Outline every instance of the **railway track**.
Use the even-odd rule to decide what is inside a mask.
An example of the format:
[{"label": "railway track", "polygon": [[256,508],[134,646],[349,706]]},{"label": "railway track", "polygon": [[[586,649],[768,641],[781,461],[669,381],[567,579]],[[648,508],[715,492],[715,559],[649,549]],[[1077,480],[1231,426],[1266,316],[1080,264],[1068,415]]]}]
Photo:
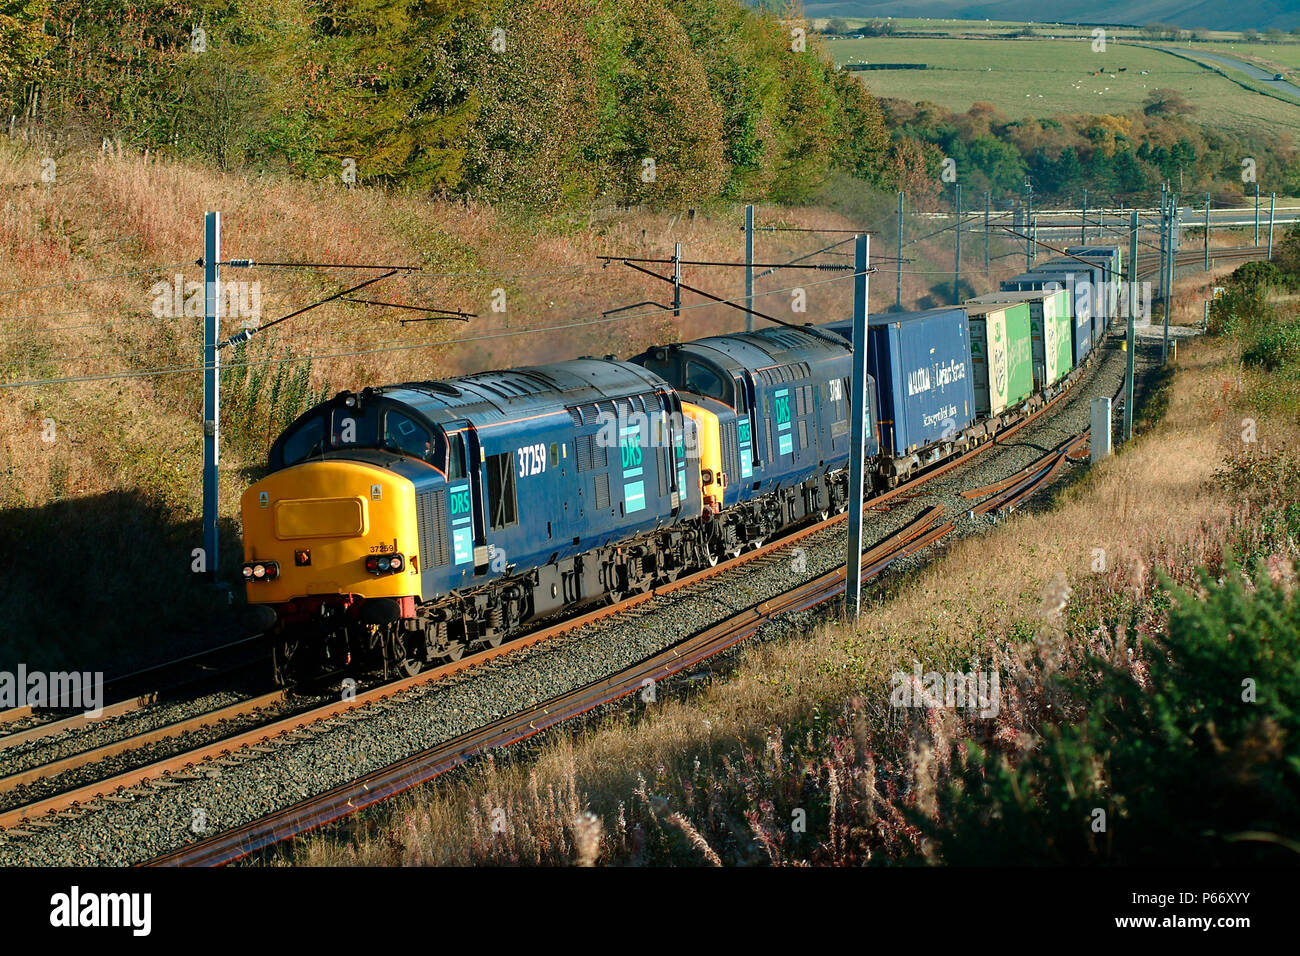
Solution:
[{"label": "railway track", "polygon": [[[275,813],[154,859],[150,866],[213,866],[231,863],[274,844],[332,822],[430,780],[487,751],[516,744],[550,728],[670,678],[734,647],[780,615],[808,610],[837,599],[845,590],[846,570],[843,566],[809,580],[775,599],[761,602],[732,615],[666,650],[612,676],[521,711]],[[865,584],[878,576],[896,561],[939,542],[956,527],[953,521],[940,522],[943,506],[930,506],[914,519],[864,552],[862,579]],[[1053,480],[1069,454],[1087,440],[1086,432],[1067,440],[983,501],[976,512],[1010,511]]]},{"label": "railway track", "polygon": [[[80,714],[64,716],[59,711],[39,712],[27,706],[0,710],[0,750],[68,732],[81,730],[99,721],[123,716],[156,705],[162,696],[227,674],[248,665],[249,661],[221,662],[222,657],[236,651],[255,646],[262,635],[253,635],[219,647],[206,650],[112,679],[104,687],[116,689],[117,702],[104,708],[99,718],[88,718]],[[1246,260],[1267,255],[1268,246],[1247,247],[1211,250],[1211,260]],[[1158,254],[1142,252],[1139,256],[1139,277],[1158,273]],[[1203,251],[1176,253],[1176,266],[1203,264]],[[874,501],[868,507],[872,510],[887,510],[889,506],[882,501]],[[5,789],[0,777],[0,793]]]},{"label": "railway track", "polygon": [[[648,667],[659,666],[666,677],[731,647],[780,614],[824,603],[843,591],[843,567],[751,607],[624,672],[483,727],[290,808],[167,856],[163,863],[223,863],[431,778],[487,748],[520,739],[636,690]],[[204,774],[205,768],[236,766],[279,751],[377,708],[383,709],[408,690],[448,678],[499,657],[620,614],[651,613],[658,604],[720,574],[735,573],[752,561],[762,561],[844,521],[842,514],[810,526],[725,563],[662,587],[540,630],[503,645],[412,677],[362,692],[356,696],[247,730],[241,733],[0,814],[0,828],[17,837],[57,825],[63,817],[93,812],[95,808],[146,798],[151,790],[173,788]],[[1086,431],[1071,438],[1010,478],[965,493],[968,498],[987,497],[972,509],[973,515],[1013,511],[1057,476],[1068,461],[1079,460],[1089,438]],[[873,578],[895,561],[933,544],[953,530],[954,522],[938,523],[939,514],[929,509],[924,524],[913,522],[904,530],[881,541],[864,557],[865,579]],[[101,748],[0,780],[1,792],[185,732],[179,725]],[[925,483],[960,466],[1050,411],[1052,402],[1001,435],[868,502],[868,509],[886,509],[921,496]],[[251,701],[186,722],[195,728],[258,709]],[[1247,248],[1214,258],[1248,258],[1261,251]],[[1179,257],[1188,264],[1195,258],[1190,252]]]},{"label": "railway track", "polygon": [[[1219,249],[1211,248],[1210,253],[1211,269],[1216,263],[1229,262],[1242,262],[1267,258],[1269,250],[1267,245]],[[1191,267],[1201,269],[1204,264],[1204,249],[1193,251],[1181,251],[1175,253],[1175,275],[1180,270]],[[1159,253],[1147,252],[1138,255],[1138,277],[1155,275],[1159,285]]]},{"label": "railway track", "polygon": [[[192,779],[207,765],[224,766],[265,755],[292,744],[297,737],[335,721],[354,719],[371,707],[383,707],[393,696],[443,680],[512,652],[532,646],[655,602],[670,600],[694,586],[790,548],[847,520],[843,513],[798,530],[712,568],[704,569],[670,584],[537,630],[507,643],[403,679],[358,692],[355,696],[268,722],[181,752],[0,812],[0,827],[9,837],[28,835],[34,830],[56,825],[59,813],[82,814],[100,806],[143,798],[149,786],[167,787]],[[0,797],[74,770],[148,749],[162,741],[235,720],[281,704],[285,697],[279,692],[245,700],[207,713],[0,778]],[[886,507],[893,502],[910,500],[923,491],[926,483],[957,468],[1040,418],[1071,392],[1067,391],[989,441],[871,499],[870,507]]]},{"label": "railway track", "polygon": [[76,732],[156,706],[165,698],[187,693],[198,687],[232,675],[263,661],[259,645],[261,635],[252,635],[170,661],[116,677],[104,683],[104,691],[116,698],[114,703],[104,706],[99,716],[92,718],[82,713],[67,714],[65,709],[36,710],[28,705],[0,711],[0,751],[70,732]]}]

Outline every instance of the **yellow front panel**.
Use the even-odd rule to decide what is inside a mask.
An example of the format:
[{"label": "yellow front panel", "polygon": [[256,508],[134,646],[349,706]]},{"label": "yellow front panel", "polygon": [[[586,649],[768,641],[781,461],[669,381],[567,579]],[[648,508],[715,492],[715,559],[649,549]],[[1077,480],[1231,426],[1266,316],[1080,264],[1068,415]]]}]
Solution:
[{"label": "yellow front panel", "polygon": [[721,487],[716,476],[720,475],[722,466],[720,427],[717,415],[699,406],[682,401],[683,414],[695,422],[699,455],[699,466],[702,471],[707,469],[715,476],[714,484],[705,486],[705,494],[720,497]]},{"label": "yellow front panel", "polygon": [[[249,603],[282,603],[298,597],[348,593],[371,597],[397,597],[420,594],[418,540],[415,489],[411,481],[386,470],[356,461],[331,460],[310,462],[279,471],[254,484],[244,493],[241,504],[245,560],[273,560],[279,563],[280,577],[275,581],[246,583]],[[366,557],[397,551],[406,557],[406,569],[396,574],[376,576],[364,570]],[[295,551],[310,551],[310,565],[295,565]]]},{"label": "yellow front panel", "polygon": [[276,536],[282,539],[365,535],[366,527],[366,502],[359,498],[314,498],[278,501],[275,505],[275,520]]}]

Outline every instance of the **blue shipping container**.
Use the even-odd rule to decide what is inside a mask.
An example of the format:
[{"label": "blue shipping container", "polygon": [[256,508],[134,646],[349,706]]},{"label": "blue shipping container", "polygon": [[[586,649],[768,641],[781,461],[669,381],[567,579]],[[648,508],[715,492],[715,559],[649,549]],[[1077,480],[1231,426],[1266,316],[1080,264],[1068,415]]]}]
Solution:
[{"label": "blue shipping container", "polygon": [[1092,274],[1088,290],[1092,316],[1091,338],[1094,345],[1099,344],[1115,312],[1111,305],[1112,297],[1117,302],[1116,290],[1110,278],[1109,261],[1098,257],[1060,257],[1035,266],[1031,271],[1052,272],[1083,272]]},{"label": "blue shipping container", "polygon": [[1092,346],[1091,295],[1089,287],[1090,275],[1082,273],[1064,272],[1035,272],[1031,271],[1001,282],[1002,291],[1029,291],[1047,289],[1068,289],[1072,320],[1073,358],[1074,367],[1080,367]]},{"label": "blue shipping container", "polygon": [[[869,317],[868,371],[877,386],[878,439],[883,453],[896,457],[907,455],[964,429],[973,423],[975,411],[968,318],[961,308],[944,308],[915,312],[874,314]],[[852,322],[847,320],[823,326],[851,340]]]}]

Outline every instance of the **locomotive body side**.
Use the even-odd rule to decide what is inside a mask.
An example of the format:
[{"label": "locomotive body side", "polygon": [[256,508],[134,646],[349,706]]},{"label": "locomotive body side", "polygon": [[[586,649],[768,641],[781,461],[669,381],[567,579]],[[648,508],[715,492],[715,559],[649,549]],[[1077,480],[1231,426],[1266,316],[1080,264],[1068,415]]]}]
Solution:
[{"label": "locomotive body side", "polygon": [[[262,628],[308,624],[315,628],[319,644],[340,643],[347,660],[369,642],[408,670],[435,656],[457,656],[466,645],[494,642],[526,620],[646,584],[672,572],[693,542],[678,550],[680,523],[700,516],[701,502],[695,424],[682,415],[680,397],[663,380],[634,364],[590,359],[342,394],[302,415],[272,446],[270,475],[248,489],[243,500],[246,556],[262,566],[261,576],[246,575],[248,596]],[[266,579],[266,562],[276,562],[271,581]]]}]

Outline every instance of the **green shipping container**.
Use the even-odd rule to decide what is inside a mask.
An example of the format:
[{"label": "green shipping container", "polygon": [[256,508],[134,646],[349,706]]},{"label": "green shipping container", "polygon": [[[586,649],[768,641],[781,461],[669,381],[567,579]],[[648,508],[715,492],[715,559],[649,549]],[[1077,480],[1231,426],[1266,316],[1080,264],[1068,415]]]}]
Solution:
[{"label": "green shipping container", "polygon": [[997,415],[1022,401],[1032,393],[1034,385],[1030,306],[1026,303],[990,303],[965,306],[969,318],[973,379],[977,415]]},{"label": "green shipping container", "polygon": [[967,307],[1003,303],[1023,303],[1029,307],[1033,363],[1033,389],[1040,391],[1054,384],[1069,374],[1073,370],[1071,301],[1068,289],[1055,292],[1040,290],[994,292],[968,300]]}]

